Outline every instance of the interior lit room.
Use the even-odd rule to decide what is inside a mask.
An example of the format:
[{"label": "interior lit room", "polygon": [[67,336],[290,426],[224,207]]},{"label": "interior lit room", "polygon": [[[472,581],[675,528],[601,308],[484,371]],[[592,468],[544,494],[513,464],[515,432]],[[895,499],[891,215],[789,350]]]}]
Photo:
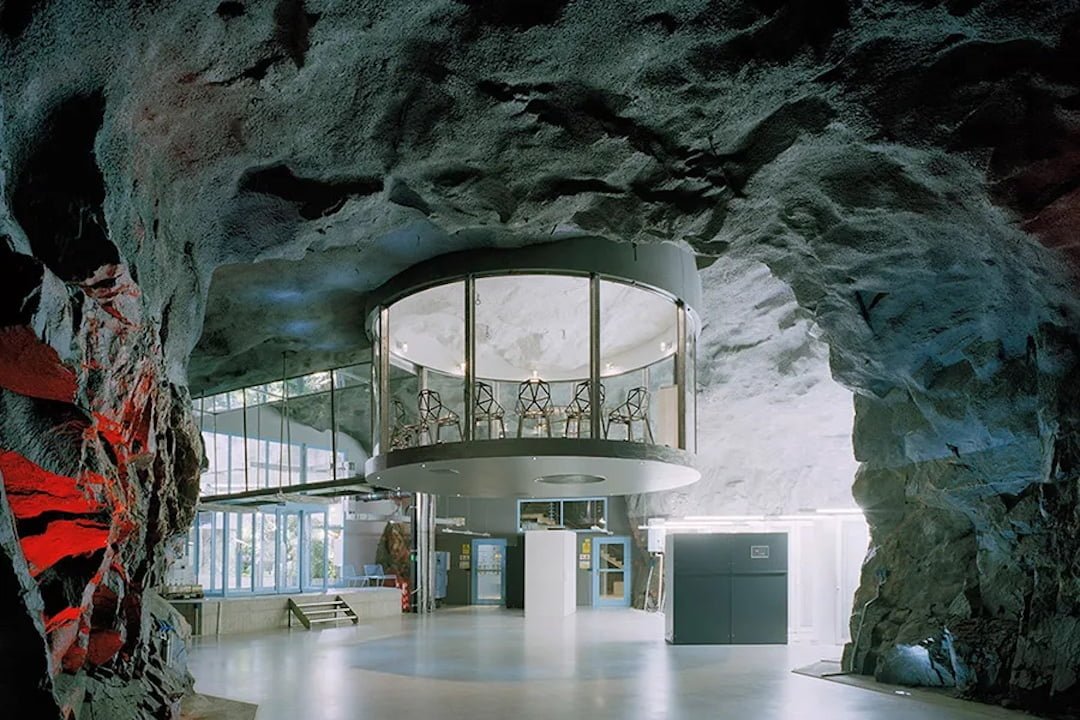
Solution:
[{"label": "interior lit room", "polygon": [[1009,0],[578,0],[228,1],[0,0],[0,649],[0,693],[22,717],[64,720],[265,720],[383,718],[831,718],[872,719],[1080,718],[1080,168],[1080,5]]}]

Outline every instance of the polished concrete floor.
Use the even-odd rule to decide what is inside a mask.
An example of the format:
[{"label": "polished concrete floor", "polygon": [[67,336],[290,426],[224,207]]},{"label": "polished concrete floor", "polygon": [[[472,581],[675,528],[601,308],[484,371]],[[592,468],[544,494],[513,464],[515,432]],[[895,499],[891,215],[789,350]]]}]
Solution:
[{"label": "polished concrete floor", "polygon": [[257,720],[423,718],[477,720],[581,718],[630,720],[636,718],[741,718],[764,720],[776,718],[945,719],[1004,717],[1003,710],[946,699],[939,700],[882,693],[793,674],[793,668],[837,655],[838,648],[796,645],[784,647],[669,646],[663,640],[663,615],[627,610],[584,610],[563,620],[526,621],[522,613],[488,608],[442,610],[429,617],[406,616],[374,624],[309,631],[300,630],[196,640],[188,655],[198,692],[259,704]]}]

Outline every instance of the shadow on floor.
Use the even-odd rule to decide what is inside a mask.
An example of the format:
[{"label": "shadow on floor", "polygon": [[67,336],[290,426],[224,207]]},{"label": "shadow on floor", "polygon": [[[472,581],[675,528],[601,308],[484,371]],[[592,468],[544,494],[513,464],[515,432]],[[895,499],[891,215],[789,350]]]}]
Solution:
[{"label": "shadow on floor", "polygon": [[258,705],[212,696],[197,694],[186,695],[181,704],[181,720],[254,720]]}]

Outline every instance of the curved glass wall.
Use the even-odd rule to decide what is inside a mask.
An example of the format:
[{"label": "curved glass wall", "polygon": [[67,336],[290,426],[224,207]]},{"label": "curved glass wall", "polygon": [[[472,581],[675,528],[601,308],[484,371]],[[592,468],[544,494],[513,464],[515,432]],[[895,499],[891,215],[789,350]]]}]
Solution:
[{"label": "curved glass wall", "polygon": [[372,311],[371,325],[375,382],[375,437],[383,440],[374,454],[426,445],[507,438],[566,438],[623,440],[694,451],[694,320],[686,305],[662,291],[596,274],[523,273],[474,275],[418,290]]}]

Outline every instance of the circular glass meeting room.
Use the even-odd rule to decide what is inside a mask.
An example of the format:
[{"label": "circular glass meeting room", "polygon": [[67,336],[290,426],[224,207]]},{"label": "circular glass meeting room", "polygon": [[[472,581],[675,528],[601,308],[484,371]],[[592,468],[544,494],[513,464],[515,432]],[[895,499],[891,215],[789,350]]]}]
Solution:
[{"label": "circular glass meeting room", "polygon": [[373,349],[373,452],[365,471],[374,485],[434,493],[475,496],[564,497],[639,493],[684,486],[699,479],[695,468],[695,353],[700,285],[693,256],[673,244],[636,245],[584,238],[522,248],[460,252],[439,257],[404,271],[374,293],[366,318]]}]

